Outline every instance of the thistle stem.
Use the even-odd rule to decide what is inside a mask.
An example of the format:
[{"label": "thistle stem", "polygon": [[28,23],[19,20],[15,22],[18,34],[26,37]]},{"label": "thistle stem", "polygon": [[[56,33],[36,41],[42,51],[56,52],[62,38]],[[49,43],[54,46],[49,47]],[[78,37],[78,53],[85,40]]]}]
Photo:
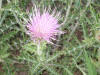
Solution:
[{"label": "thistle stem", "polygon": [[39,42],[37,45],[37,51],[38,59],[39,61],[43,61],[43,52],[42,51],[44,50],[41,50],[41,46]]}]

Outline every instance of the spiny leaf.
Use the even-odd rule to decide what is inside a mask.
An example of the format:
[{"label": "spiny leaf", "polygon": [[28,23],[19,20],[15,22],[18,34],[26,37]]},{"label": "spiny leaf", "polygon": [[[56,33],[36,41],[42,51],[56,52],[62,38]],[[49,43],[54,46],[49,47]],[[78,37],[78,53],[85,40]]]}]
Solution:
[{"label": "spiny leaf", "polygon": [[0,40],[0,44],[1,44],[7,40],[8,40],[15,35],[18,31],[13,31],[9,32],[1,37]]},{"label": "spiny leaf", "polygon": [[29,43],[24,45],[23,48],[27,51],[31,52],[32,53],[36,51],[36,45],[32,42]]}]

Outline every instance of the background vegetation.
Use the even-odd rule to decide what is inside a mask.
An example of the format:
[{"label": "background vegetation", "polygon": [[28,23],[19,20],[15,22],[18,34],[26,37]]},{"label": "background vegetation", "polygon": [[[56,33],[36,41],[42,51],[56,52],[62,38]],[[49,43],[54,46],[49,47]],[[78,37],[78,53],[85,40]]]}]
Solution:
[{"label": "background vegetation", "polygon": [[[0,0],[0,75],[100,75],[100,0]],[[60,41],[54,41],[55,45],[56,44],[60,46],[55,46],[48,44],[47,45],[45,54],[46,59],[45,62],[39,62],[36,60],[36,56],[33,51],[37,48],[30,42],[30,38],[25,32],[25,28],[23,24],[23,18],[27,18],[28,10],[32,9],[32,3],[34,3],[41,6],[42,5],[43,5],[48,8],[49,4],[52,8],[57,8],[57,10],[61,12],[62,16],[62,22],[66,19],[65,23],[62,27],[61,29],[66,33],[62,35],[58,35],[57,38]]]}]

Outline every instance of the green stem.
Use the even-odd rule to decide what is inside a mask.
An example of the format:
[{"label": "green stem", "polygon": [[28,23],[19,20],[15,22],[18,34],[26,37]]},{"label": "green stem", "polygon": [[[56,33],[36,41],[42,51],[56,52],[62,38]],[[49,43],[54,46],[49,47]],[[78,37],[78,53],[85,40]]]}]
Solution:
[{"label": "green stem", "polygon": [[[0,0],[0,10],[2,6],[2,0]],[[1,17],[1,12],[0,14],[0,19]]]},{"label": "green stem", "polygon": [[41,46],[39,42],[37,45],[37,51],[38,59],[39,61],[43,61],[43,50],[41,50]]}]

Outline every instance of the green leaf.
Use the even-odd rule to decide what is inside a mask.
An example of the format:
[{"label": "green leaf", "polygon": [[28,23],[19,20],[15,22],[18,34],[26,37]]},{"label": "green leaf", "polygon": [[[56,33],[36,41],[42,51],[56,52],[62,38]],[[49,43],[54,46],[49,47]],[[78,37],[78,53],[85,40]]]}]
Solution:
[{"label": "green leaf", "polygon": [[0,44],[1,44],[7,40],[8,40],[15,35],[18,31],[13,31],[9,32],[1,37],[0,40]]},{"label": "green leaf", "polygon": [[47,70],[53,75],[61,75],[59,74],[58,74],[56,70],[54,68],[50,67],[47,67],[46,65]]},{"label": "green leaf", "polygon": [[88,70],[88,75],[97,75],[97,73],[95,67],[91,62],[91,58],[90,58],[85,50],[84,49],[84,53],[86,66]]},{"label": "green leaf", "polygon": [[32,53],[36,51],[36,45],[32,42],[29,43],[24,45],[23,48],[27,51],[31,52]]}]

